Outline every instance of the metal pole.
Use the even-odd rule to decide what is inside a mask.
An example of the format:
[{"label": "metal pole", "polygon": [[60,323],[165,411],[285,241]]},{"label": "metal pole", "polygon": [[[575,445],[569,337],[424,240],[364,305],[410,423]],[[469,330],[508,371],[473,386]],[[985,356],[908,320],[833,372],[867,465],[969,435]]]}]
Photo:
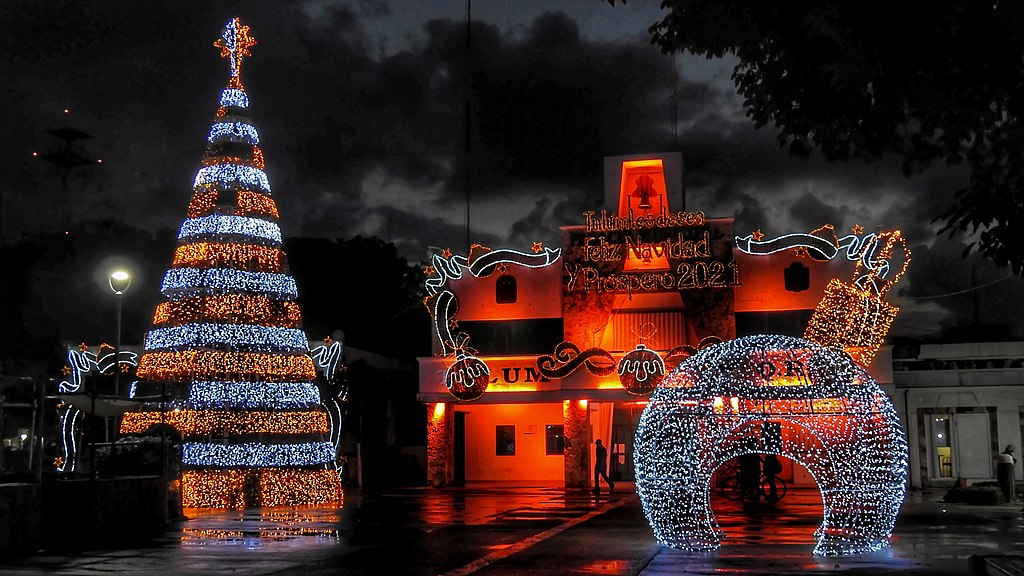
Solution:
[{"label": "metal pole", "polygon": [[116,293],[116,333],[114,345],[114,379],[115,397],[119,397],[120,393],[119,383],[120,381],[120,374],[119,351],[121,336],[122,312],[122,305],[123,293]]},{"label": "metal pole", "polygon": [[92,427],[97,420],[95,412],[96,402],[96,396],[97,392],[96,387],[97,380],[93,377],[91,389],[91,409],[88,427],[87,428],[90,438],[90,480],[95,481],[97,476],[96,472],[95,431]]},{"label": "metal pole", "polygon": [[45,440],[46,436],[45,419],[45,393],[46,381],[37,379],[36,384],[37,388],[36,401],[38,405],[38,416],[32,420],[35,426],[38,418],[38,424],[36,427],[38,439],[34,437],[33,442],[38,442],[36,464],[34,471],[34,476],[36,483],[41,483],[42,479],[42,470],[46,444]]},{"label": "metal pole", "polygon": [[[35,398],[31,404],[32,410],[31,417],[30,438],[31,438],[28,451],[29,465],[29,471],[34,473],[34,459],[36,455],[36,451],[35,447],[37,440],[38,429],[36,419],[41,409],[37,405],[36,399]],[[34,380],[34,395],[38,397],[37,391],[39,386],[38,380]]]},{"label": "metal pole", "polygon": [[169,500],[167,474],[166,416],[166,380],[161,380],[160,404],[161,418],[161,479],[164,492],[164,500],[163,504],[165,511],[169,513],[168,504]]}]

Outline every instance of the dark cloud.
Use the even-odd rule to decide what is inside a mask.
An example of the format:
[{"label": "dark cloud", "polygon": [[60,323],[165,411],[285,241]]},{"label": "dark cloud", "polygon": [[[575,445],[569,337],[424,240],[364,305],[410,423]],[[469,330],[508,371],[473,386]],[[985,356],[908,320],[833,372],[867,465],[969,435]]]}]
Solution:
[{"label": "dark cloud", "polygon": [[[685,66],[650,46],[644,31],[651,21],[625,23],[632,5],[607,9],[607,18],[622,18],[622,35],[612,38],[603,24],[595,36],[563,12],[538,12],[535,19],[510,19],[505,26],[475,20],[469,30],[472,52],[467,54],[467,26],[459,18],[409,19],[408,28],[385,28],[405,20],[396,5],[373,0],[284,3],[197,0],[184,7],[175,3],[97,3],[8,0],[0,4],[0,85],[4,86],[5,139],[0,140],[0,158],[4,158],[3,231],[7,238],[112,218],[147,229],[176,228],[181,221],[227,67],[211,46],[228,18],[239,15],[259,41],[243,73],[287,235],[337,237],[372,234],[395,242],[410,260],[423,259],[429,245],[465,252],[466,190],[471,194],[472,243],[523,247],[535,240],[557,245],[559,226],[574,224],[603,201],[603,156],[681,150],[688,209],[736,218],[737,233],[806,231],[829,222],[841,230],[858,223],[872,230],[903,227],[915,250],[915,260],[904,289],[907,309],[946,311],[929,317],[952,323],[968,320],[962,298],[917,300],[935,291],[968,289],[970,265],[960,258],[959,243],[936,237],[933,219],[944,211],[964,178],[961,170],[940,167],[906,180],[896,160],[838,164],[792,157],[778,147],[771,130],[753,130],[729,85],[716,75],[689,81],[678,71]],[[66,122],[96,137],[81,144],[81,153],[104,159],[102,166],[77,171],[66,180],[30,153],[58,145],[45,131]],[[987,301],[1020,310],[1019,300],[999,297],[1011,282],[985,288]],[[977,285],[1002,272],[975,265]],[[400,10],[419,16],[430,10],[418,6]],[[466,155],[467,95],[471,132]],[[458,15],[462,5],[437,7]]]}]

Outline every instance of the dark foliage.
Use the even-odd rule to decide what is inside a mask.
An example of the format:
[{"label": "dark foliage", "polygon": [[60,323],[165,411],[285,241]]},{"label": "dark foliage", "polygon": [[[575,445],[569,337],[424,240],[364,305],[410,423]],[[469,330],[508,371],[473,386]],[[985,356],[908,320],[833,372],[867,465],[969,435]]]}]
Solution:
[{"label": "dark foliage", "polygon": [[747,112],[756,127],[776,127],[778,143],[801,157],[817,150],[830,160],[874,159],[893,151],[901,157],[907,175],[937,161],[966,165],[970,171],[969,185],[957,192],[954,204],[940,218],[943,233],[965,233],[971,247],[1000,266],[1009,265],[1017,275],[1024,269],[1024,237],[1019,233],[1024,223],[1024,67],[1024,4],[1015,1],[974,2],[961,0],[890,2],[724,0],[716,3],[697,0],[663,0],[666,16],[650,28],[653,43],[666,52],[690,52],[711,58],[731,54],[740,59],[732,76]]},{"label": "dark foliage", "polygon": [[[173,230],[160,230],[155,233],[111,222],[86,224],[66,234],[39,234],[0,249],[3,278],[0,282],[0,296],[7,304],[0,332],[0,375],[58,377],[64,361],[63,345],[84,342],[91,346],[113,341],[115,334],[115,298],[107,285],[106,275],[116,267],[125,267],[133,273],[133,282],[123,301],[122,344],[141,346],[146,331],[150,329],[153,310],[163,298],[159,292],[160,281],[170,264],[176,242]],[[398,256],[395,246],[373,238],[357,238],[349,240],[299,239],[285,241],[291,269],[298,284],[305,329],[312,339],[322,338],[339,329],[346,333],[346,343],[386,355],[409,358],[430,353],[428,316],[420,301],[421,271]]]}]

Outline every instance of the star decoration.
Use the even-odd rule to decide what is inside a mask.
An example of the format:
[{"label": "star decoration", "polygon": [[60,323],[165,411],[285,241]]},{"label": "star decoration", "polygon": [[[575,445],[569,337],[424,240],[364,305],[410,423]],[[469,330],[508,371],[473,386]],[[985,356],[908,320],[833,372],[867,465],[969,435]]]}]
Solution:
[{"label": "star decoration", "polygon": [[441,256],[446,259],[448,259],[452,257],[452,251],[448,248],[444,248],[441,252]]},{"label": "star decoration", "polygon": [[854,234],[858,235],[862,234],[864,228],[858,224],[859,225],[854,225],[851,229],[851,230]]},{"label": "star decoration", "polygon": [[535,253],[539,253],[543,251],[544,249],[543,244],[544,243],[535,241],[532,246],[532,251]]},{"label": "star decoration", "polygon": [[238,18],[233,18],[226,25],[221,37],[213,45],[220,49],[220,57],[229,59],[231,78],[231,87],[236,88],[241,88],[240,74],[243,57],[251,57],[250,48],[257,44],[256,39],[249,36],[249,26],[243,26]]},{"label": "star decoration", "polygon": [[71,371],[71,368],[66,365],[62,367],[62,374],[66,376],[70,375]]},{"label": "star decoration", "polygon": [[78,345],[78,349],[82,352],[86,352],[88,349],[88,345],[83,342]]},{"label": "star decoration", "polygon": [[506,263],[501,263],[496,266],[496,270],[499,274],[503,274],[508,272],[509,268],[508,264]]},{"label": "star decoration", "polygon": [[323,340],[324,344],[328,346],[333,342],[333,338],[332,340],[331,336],[326,336]]},{"label": "star decoration", "polygon": [[756,229],[752,234],[753,239],[756,241],[760,241],[762,240],[764,236],[763,232],[759,229]]},{"label": "star decoration", "polygon": [[423,271],[426,276],[431,276],[435,274],[436,270],[437,269],[433,266],[431,265],[427,265],[423,267]]},{"label": "star decoration", "polygon": [[806,247],[798,247],[795,252],[797,257],[807,257],[808,255],[808,251]]}]

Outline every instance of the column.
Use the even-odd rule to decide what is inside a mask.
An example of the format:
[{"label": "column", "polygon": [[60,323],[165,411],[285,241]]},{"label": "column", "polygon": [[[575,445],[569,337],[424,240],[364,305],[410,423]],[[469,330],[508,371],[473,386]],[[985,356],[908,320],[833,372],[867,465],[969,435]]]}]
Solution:
[{"label": "column", "polygon": [[564,453],[564,480],[566,488],[588,489],[591,485],[592,470],[590,464],[589,408],[587,400],[567,400],[563,402],[565,448]]},{"label": "column", "polygon": [[429,485],[436,488],[442,488],[454,481],[454,426],[453,407],[447,403],[428,403],[427,444],[427,480]]}]

